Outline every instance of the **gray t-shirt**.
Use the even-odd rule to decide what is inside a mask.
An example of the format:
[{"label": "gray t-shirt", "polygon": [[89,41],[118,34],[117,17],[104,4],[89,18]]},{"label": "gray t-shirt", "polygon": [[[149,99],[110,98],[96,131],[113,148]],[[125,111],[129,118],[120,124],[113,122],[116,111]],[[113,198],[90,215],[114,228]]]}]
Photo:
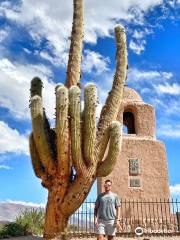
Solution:
[{"label": "gray t-shirt", "polygon": [[116,217],[116,208],[120,206],[120,202],[117,194],[111,192],[109,193],[104,193],[106,192],[99,194],[96,201],[95,205],[95,209],[97,209],[97,213],[98,219],[105,220],[103,221],[114,220]]}]

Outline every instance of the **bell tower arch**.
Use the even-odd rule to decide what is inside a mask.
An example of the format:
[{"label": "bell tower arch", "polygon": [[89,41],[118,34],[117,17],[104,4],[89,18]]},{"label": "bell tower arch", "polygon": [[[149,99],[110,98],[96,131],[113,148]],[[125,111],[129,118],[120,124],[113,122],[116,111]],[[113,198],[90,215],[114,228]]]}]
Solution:
[{"label": "bell tower arch", "polygon": [[134,114],[130,111],[132,110],[126,110],[125,112],[124,110],[123,117],[123,126],[125,126],[127,130],[126,134],[127,133],[128,134],[136,134],[135,127],[135,121]]}]

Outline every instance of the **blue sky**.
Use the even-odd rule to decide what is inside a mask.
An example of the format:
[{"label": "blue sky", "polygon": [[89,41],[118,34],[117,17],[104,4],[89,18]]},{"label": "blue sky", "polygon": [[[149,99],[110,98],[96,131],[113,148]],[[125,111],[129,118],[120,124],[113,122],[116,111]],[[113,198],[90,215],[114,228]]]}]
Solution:
[{"label": "blue sky", "polygon": [[[41,77],[44,83],[44,104],[48,116],[53,126],[54,120],[54,109],[55,105],[54,90],[56,83],[64,81],[67,61],[72,19],[72,1],[52,0],[24,0],[20,1],[0,0],[0,7],[0,138],[0,201],[14,201],[31,202],[39,204],[46,202],[47,192],[42,188],[39,180],[35,176],[32,169],[28,148],[28,136],[31,131],[31,124],[29,110],[29,91],[31,79],[35,76]],[[85,36],[82,67],[82,86],[88,81],[95,82],[98,87],[100,104],[98,110],[99,112],[112,83],[115,64],[115,45],[113,33],[114,27],[120,23],[125,26],[127,34],[128,60],[129,65],[127,85],[135,89],[142,97],[144,101],[154,106],[156,110],[156,116],[157,138],[163,141],[166,145],[168,161],[171,196],[175,198],[180,198],[180,163],[179,159],[180,153],[180,46],[180,1],[140,0],[133,0],[121,1],[117,0],[107,1],[105,6],[104,0],[85,0]],[[94,199],[96,192],[95,184],[88,198]]]}]

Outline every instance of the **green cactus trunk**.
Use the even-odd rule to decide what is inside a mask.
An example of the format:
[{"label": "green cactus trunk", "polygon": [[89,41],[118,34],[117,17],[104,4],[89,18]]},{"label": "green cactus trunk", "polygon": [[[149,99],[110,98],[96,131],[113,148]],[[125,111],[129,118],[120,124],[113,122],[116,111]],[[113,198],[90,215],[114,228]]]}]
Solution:
[{"label": "green cactus trunk", "polygon": [[[122,126],[116,120],[118,112],[122,99],[123,89],[126,78],[127,61],[126,40],[124,28],[120,26],[115,28],[115,35],[117,44],[116,61],[116,70],[112,88],[101,113],[98,125],[96,123],[97,91],[95,84],[86,84],[84,91],[84,109],[82,113],[81,110],[80,69],[82,50],[83,22],[83,0],[74,0],[74,9],[73,24],[71,42],[67,72],[66,85],[61,84],[57,86],[55,91],[56,97],[56,122],[55,129],[51,129],[43,107],[42,96],[42,82],[38,77],[34,78],[31,83],[31,109],[32,127],[33,131],[29,138],[32,163],[36,176],[42,180],[42,185],[48,189],[48,200],[46,210],[46,216],[44,230],[44,239],[51,239],[55,238],[64,239],[66,236],[66,231],[69,217],[78,209],[86,198],[93,184],[97,177],[107,176],[113,169],[116,163],[121,146],[122,134]],[[72,178],[72,168],[75,168],[77,174],[75,179]],[[104,160],[104,156],[107,146],[109,146],[107,155]]]}]

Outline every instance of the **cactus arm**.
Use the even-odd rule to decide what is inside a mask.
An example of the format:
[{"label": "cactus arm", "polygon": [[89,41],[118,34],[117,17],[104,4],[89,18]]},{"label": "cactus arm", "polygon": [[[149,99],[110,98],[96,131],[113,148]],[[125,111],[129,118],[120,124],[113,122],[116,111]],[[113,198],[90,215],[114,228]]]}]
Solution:
[{"label": "cactus arm", "polygon": [[42,84],[43,86],[41,79],[37,77],[34,77],[31,82],[31,90],[30,88],[31,97],[38,95],[40,97],[42,97]]},{"label": "cactus arm", "polygon": [[94,151],[96,136],[96,116],[97,96],[97,89],[95,85],[93,84],[88,84],[85,86],[84,97],[84,137],[83,141],[84,145],[83,151],[84,149],[84,155],[85,161],[87,164],[87,166],[91,166],[94,162]]},{"label": "cactus arm", "polygon": [[122,130],[121,125],[119,122],[115,121],[113,121],[110,127],[110,140],[108,154],[105,160],[100,163],[98,168],[97,171],[97,177],[105,177],[111,173],[116,163],[120,149],[122,140]]},{"label": "cactus arm", "polygon": [[48,178],[48,174],[45,171],[45,169],[41,162],[35,143],[32,132],[29,137],[29,147],[31,156],[32,164],[35,175],[39,178],[41,178],[42,182],[41,184],[46,188],[50,188],[52,184],[51,179]]},{"label": "cactus arm", "polygon": [[82,54],[82,50],[83,30],[83,0],[74,0],[74,6],[73,23],[71,37],[71,43],[70,47],[68,64],[67,69],[66,86],[69,87],[73,85],[79,85],[80,83],[80,71]]},{"label": "cactus arm", "polygon": [[41,162],[37,151],[33,136],[32,132],[29,137],[29,148],[31,156],[33,169],[34,169],[35,174],[38,178],[42,178],[45,174],[44,167]]},{"label": "cactus arm", "polygon": [[121,26],[119,26],[115,28],[115,35],[117,47],[116,56],[116,70],[113,83],[112,89],[109,94],[105,104],[101,112],[99,123],[98,125],[97,142],[96,148],[98,153],[98,157],[99,161],[101,161],[104,155],[104,153],[106,149],[108,141],[108,137],[107,128],[110,124],[112,121],[116,120],[120,104],[122,100],[123,91],[124,85],[126,79],[127,61],[127,60],[126,37],[124,28]]},{"label": "cactus arm", "polygon": [[81,129],[80,106],[80,90],[78,86],[72,86],[69,90],[69,100],[70,104],[69,108],[70,120],[71,140],[71,156],[74,167],[75,166],[77,173],[82,173],[85,165],[83,161],[82,161],[81,142]]},{"label": "cactus arm", "polygon": [[78,209],[86,198],[93,184],[96,177],[95,173],[97,168],[93,167],[86,170],[84,170],[83,176],[78,177],[74,184],[69,186],[68,191],[64,197],[63,201],[61,205],[61,209],[65,215],[67,211],[69,214],[73,214],[74,210],[74,209]]},{"label": "cactus arm", "polygon": [[[38,150],[38,152],[40,159],[48,174],[52,174],[52,176],[55,172],[55,164],[53,161],[53,153],[51,150],[50,132],[48,120],[46,118],[45,113],[43,109],[42,103],[42,99],[40,95],[35,95],[31,94],[31,114],[32,122],[33,134],[36,146]],[[31,93],[34,92],[33,87],[31,84]]]},{"label": "cactus arm", "polygon": [[56,123],[57,143],[57,153],[58,165],[59,173],[61,169],[68,174],[70,168],[69,163],[69,138],[68,119],[68,111],[69,103],[68,90],[64,85],[60,85],[56,87]]}]

